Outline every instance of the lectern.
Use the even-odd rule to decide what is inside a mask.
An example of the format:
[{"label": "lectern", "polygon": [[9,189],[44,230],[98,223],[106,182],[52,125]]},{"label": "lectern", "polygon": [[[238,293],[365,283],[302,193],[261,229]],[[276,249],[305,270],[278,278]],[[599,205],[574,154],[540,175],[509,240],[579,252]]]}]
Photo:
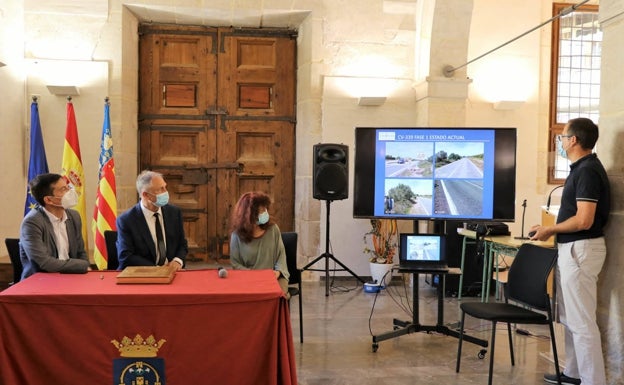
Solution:
[{"label": "lectern", "polygon": [[[551,226],[555,224],[560,206],[542,206],[541,219],[541,226]],[[553,310],[554,309],[555,318],[558,322],[558,313],[556,305],[556,286],[554,280],[554,274],[556,269],[553,269],[548,279],[548,292],[551,297],[552,305]],[[544,241],[552,245],[552,247],[556,247],[554,235]]]},{"label": "lectern", "polygon": [[[559,206],[541,206],[541,226],[551,226],[555,224],[559,209]],[[554,245],[554,236],[552,236],[545,241]]]}]

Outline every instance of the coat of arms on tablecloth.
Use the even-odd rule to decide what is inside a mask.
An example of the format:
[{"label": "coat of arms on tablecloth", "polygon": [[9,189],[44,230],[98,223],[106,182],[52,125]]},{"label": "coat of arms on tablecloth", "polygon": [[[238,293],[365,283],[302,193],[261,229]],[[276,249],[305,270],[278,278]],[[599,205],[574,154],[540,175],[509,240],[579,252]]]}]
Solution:
[{"label": "coat of arms on tablecloth", "polygon": [[138,333],[133,339],[125,336],[120,341],[114,340],[110,341],[119,351],[121,358],[117,358],[113,360],[113,385],[166,385],[164,359],[157,357],[158,350],[167,341],[163,339],[156,341],[155,337],[151,335],[145,339]]}]

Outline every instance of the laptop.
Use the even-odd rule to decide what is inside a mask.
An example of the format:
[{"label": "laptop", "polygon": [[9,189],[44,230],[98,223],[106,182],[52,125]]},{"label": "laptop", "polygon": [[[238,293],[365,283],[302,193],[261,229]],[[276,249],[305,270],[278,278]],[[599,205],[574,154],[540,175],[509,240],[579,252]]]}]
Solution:
[{"label": "laptop", "polygon": [[448,271],[448,265],[446,259],[445,250],[446,240],[444,235],[438,234],[415,234],[410,233],[406,234],[400,234],[400,241],[399,246],[400,250],[399,257],[399,269],[428,272],[434,272],[438,271],[443,272]]}]

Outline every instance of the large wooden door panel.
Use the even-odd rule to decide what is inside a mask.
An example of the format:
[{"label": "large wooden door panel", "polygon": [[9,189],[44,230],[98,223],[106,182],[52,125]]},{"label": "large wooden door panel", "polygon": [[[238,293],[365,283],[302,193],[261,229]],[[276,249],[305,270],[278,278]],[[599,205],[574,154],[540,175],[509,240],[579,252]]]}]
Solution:
[{"label": "large wooden door panel", "polygon": [[223,41],[218,59],[219,73],[219,103],[227,109],[229,115],[240,116],[284,116],[293,117],[294,113],[295,94],[294,79],[295,63],[294,59],[295,47],[295,40],[285,31],[282,37],[261,37],[250,31],[228,31],[220,33],[220,40]]},{"label": "large wooden door panel", "polygon": [[217,215],[227,217],[231,208],[242,193],[249,191],[264,191],[272,197],[274,204],[271,208],[271,214],[282,229],[293,229],[293,210],[294,184],[293,180],[294,170],[294,135],[292,123],[279,121],[227,121],[227,132],[218,131],[218,146],[224,150],[219,152],[220,163],[233,162],[241,164],[241,170],[235,174],[225,175],[223,180],[228,182],[219,185],[220,194],[223,198],[218,202]]},{"label": "large wooden door panel", "polygon": [[295,33],[283,30],[249,30],[161,25],[141,25],[140,30],[140,167],[152,169],[163,173],[168,184],[172,203],[182,208],[186,233],[192,257],[217,259],[227,252],[230,213],[240,195],[245,191],[259,190],[267,192],[276,201],[270,213],[283,230],[292,230],[294,218],[295,58]]},{"label": "large wooden door panel", "polygon": [[218,215],[222,215],[233,206],[240,195],[248,191],[263,191],[269,194],[275,202],[271,209],[271,214],[282,230],[294,230],[294,189],[295,87],[295,51],[296,43],[291,31],[276,31],[270,36],[262,36],[258,30],[219,30],[221,44],[218,57],[218,81],[219,103],[229,114],[218,118],[217,138],[220,162],[234,161],[243,165],[242,171],[233,178],[227,178],[228,182],[220,190],[228,189],[226,195],[230,199],[218,203]]},{"label": "large wooden door panel", "polygon": [[215,147],[215,130],[201,122],[176,122],[178,123],[160,124],[147,124],[149,128],[146,133],[150,138],[143,138],[142,144],[149,142],[149,163],[164,166],[174,166],[199,165],[215,161],[215,153],[209,150]]},{"label": "large wooden door panel", "polygon": [[144,36],[140,45],[142,79],[150,79],[149,87],[141,87],[140,94],[140,109],[142,114],[173,115],[193,115],[198,116],[205,115],[207,107],[216,105],[216,94],[209,91],[205,85],[216,72],[216,30],[202,27],[192,27],[187,33],[183,34],[176,30],[168,27],[150,25],[141,27],[140,31]]}]

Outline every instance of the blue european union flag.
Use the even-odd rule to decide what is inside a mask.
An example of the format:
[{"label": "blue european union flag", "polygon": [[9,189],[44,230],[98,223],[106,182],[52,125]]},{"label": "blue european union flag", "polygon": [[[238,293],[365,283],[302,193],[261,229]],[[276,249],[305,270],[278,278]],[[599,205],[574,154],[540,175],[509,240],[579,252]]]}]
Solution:
[{"label": "blue european union flag", "polygon": [[[28,173],[28,182],[38,175],[49,172],[43,139],[40,121],[39,117],[38,104],[34,97],[31,106],[31,119],[30,142],[30,155]],[[31,194],[29,186],[27,190],[25,204],[24,216],[25,215],[38,204]]]}]

